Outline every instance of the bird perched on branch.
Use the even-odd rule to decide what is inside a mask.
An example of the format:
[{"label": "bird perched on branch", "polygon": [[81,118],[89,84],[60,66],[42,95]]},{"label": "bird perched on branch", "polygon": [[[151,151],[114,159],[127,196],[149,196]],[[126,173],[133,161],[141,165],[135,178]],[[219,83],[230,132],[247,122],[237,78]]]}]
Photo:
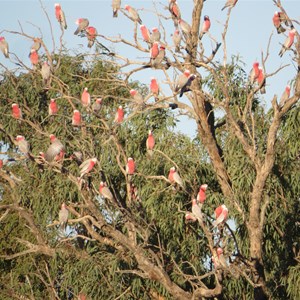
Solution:
[{"label": "bird perched on branch", "polygon": [[118,17],[118,12],[121,6],[121,0],[112,0],[113,18],[114,16],[114,18]]},{"label": "bird perched on branch", "polygon": [[56,136],[52,134],[49,135],[51,144],[47,150],[45,154],[45,160],[49,162],[51,162],[55,160],[58,161],[64,158],[65,148],[64,146],[60,140],[56,138]]},{"label": "bird perched on branch", "polygon": [[222,11],[226,8],[233,8],[236,4],[238,0],[227,0],[227,1],[222,9]]},{"label": "bird perched on branch", "polygon": [[69,211],[65,203],[62,203],[61,208],[59,212],[59,218],[60,228],[63,230],[65,230],[67,225],[69,213]]},{"label": "bird perched on branch", "polygon": [[3,36],[1,36],[0,39],[0,49],[6,58],[9,58],[9,46],[7,42]]},{"label": "bird perched on branch", "polygon": [[67,24],[64,12],[63,11],[60,4],[56,3],[55,6],[55,15],[57,20],[60,24],[60,26],[62,30],[65,29],[66,31],[67,27]]},{"label": "bird perched on branch", "polygon": [[75,32],[74,31],[74,35],[77,35],[85,30],[89,25],[89,20],[85,18],[80,18],[76,20],[75,24],[78,25],[78,26]]},{"label": "bird perched on branch", "polygon": [[294,38],[296,33],[296,31],[293,27],[293,29],[289,31],[289,34],[286,40],[285,39],[285,43],[283,44],[281,49],[279,53],[279,56],[282,57],[285,52],[289,49],[290,49],[294,42]]},{"label": "bird perched on branch", "polygon": [[128,12],[131,18],[134,22],[139,22],[137,23],[142,24],[142,21],[137,11],[132,7],[128,5],[125,5],[125,8]]}]

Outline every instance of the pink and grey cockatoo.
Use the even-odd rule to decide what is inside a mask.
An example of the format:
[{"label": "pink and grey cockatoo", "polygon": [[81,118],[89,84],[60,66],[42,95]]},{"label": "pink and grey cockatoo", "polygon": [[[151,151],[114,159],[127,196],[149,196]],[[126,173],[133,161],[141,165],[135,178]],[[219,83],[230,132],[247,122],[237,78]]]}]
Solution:
[{"label": "pink and grey cockatoo", "polygon": [[18,135],[15,140],[15,143],[18,147],[19,151],[26,155],[29,153],[29,149],[30,147],[28,142],[25,138],[24,136]]},{"label": "pink and grey cockatoo", "polygon": [[150,88],[151,93],[152,93],[155,98],[156,101],[159,94],[159,86],[156,79],[157,78],[151,77]]},{"label": "pink and grey cockatoo", "polygon": [[265,75],[263,69],[259,67],[259,72],[257,80],[258,85],[260,86],[260,92],[261,94],[265,94],[266,92],[265,85],[266,87],[266,82]]},{"label": "pink and grey cockatoo", "polygon": [[219,264],[221,267],[226,268],[228,267],[226,260],[223,254],[223,249],[220,247],[218,247],[216,251]]},{"label": "pink and grey cockatoo", "polygon": [[102,106],[102,98],[97,98],[93,104],[92,107],[93,112],[97,113],[98,112],[99,112]]},{"label": "pink and grey cockatoo", "polygon": [[32,65],[35,66],[39,63],[39,59],[38,52],[36,50],[32,49],[31,48],[29,57]]},{"label": "pink and grey cockatoo", "polygon": [[195,217],[196,217],[199,222],[203,222],[203,219],[201,209],[199,205],[198,207],[197,201],[198,200],[194,199],[192,201],[192,212]]},{"label": "pink and grey cockatoo", "polygon": [[169,171],[168,177],[169,181],[173,184],[174,183],[176,183],[182,187],[183,187],[183,182],[175,167],[171,167]]},{"label": "pink and grey cockatoo", "polygon": [[155,42],[159,42],[161,37],[161,33],[159,32],[158,28],[154,27],[153,29],[152,27],[152,32],[150,36],[150,40],[152,43]]},{"label": "pink and grey cockatoo", "polygon": [[163,61],[165,57],[165,46],[161,45],[159,48],[159,52],[157,56],[152,60],[151,59],[151,63],[152,67],[156,68],[161,66],[161,64]]},{"label": "pink and grey cockatoo", "polygon": [[181,18],[181,13],[178,5],[176,1],[177,0],[169,0],[170,4],[169,2],[169,10],[171,14],[175,27],[179,26],[178,25],[178,20],[182,19]]},{"label": "pink and grey cockatoo", "polygon": [[190,75],[191,75],[189,70],[185,70],[184,73],[179,76],[175,85],[175,92],[177,92],[181,90],[186,84],[188,81]]},{"label": "pink and grey cockatoo", "polygon": [[148,137],[146,141],[146,148],[149,155],[151,156],[153,155],[153,151],[155,144],[155,140],[153,134],[151,130],[149,130],[148,135]]},{"label": "pink and grey cockatoo", "polygon": [[127,175],[133,175],[135,171],[135,163],[133,159],[134,158],[129,157],[127,161],[126,167],[126,171]]},{"label": "pink and grey cockatoo", "polygon": [[49,162],[55,161],[59,161],[63,159],[65,151],[65,147],[64,146],[60,140],[56,138],[56,136],[52,134],[49,135],[51,144],[47,150],[45,154],[45,160]]},{"label": "pink and grey cockatoo", "polygon": [[191,74],[188,78],[188,79],[185,85],[181,88],[179,97],[182,97],[184,93],[190,91],[190,87],[193,81],[196,77],[196,75],[195,74]]},{"label": "pink and grey cockatoo", "polygon": [[191,26],[185,21],[181,19],[177,22],[179,22],[179,25],[182,32],[186,40],[189,40],[191,36]]},{"label": "pink and grey cockatoo", "polygon": [[86,29],[87,36],[88,42],[88,47],[90,48],[94,45],[95,41],[96,38],[98,34],[96,28],[91,26],[88,26]]},{"label": "pink and grey cockatoo", "polygon": [[150,55],[151,61],[155,59],[158,56],[159,52],[159,44],[158,42],[154,42],[151,48],[150,49]]},{"label": "pink and grey cockatoo", "polygon": [[22,113],[21,109],[20,109],[18,104],[14,103],[12,105],[12,116],[16,119],[22,119]]},{"label": "pink and grey cockatoo", "polygon": [[280,106],[283,106],[287,100],[290,96],[290,85],[287,85],[285,88],[285,89],[280,99]]},{"label": "pink and grey cockatoo", "polygon": [[144,41],[148,43],[150,43],[150,34],[148,28],[144,25],[140,25],[140,30]]},{"label": "pink and grey cockatoo", "polygon": [[3,160],[1,158],[0,160],[0,169],[2,169],[4,164]]},{"label": "pink and grey cockatoo", "polygon": [[180,48],[181,38],[182,40],[181,35],[178,29],[177,28],[174,32],[173,37],[172,37],[175,48],[175,52],[180,52]]},{"label": "pink and grey cockatoo", "polygon": [[83,92],[81,96],[81,102],[84,107],[88,107],[89,106],[91,101],[91,97],[88,91],[88,89],[89,88],[85,87]]},{"label": "pink and grey cockatoo", "polygon": [[202,39],[203,35],[209,31],[211,24],[209,16],[205,15],[204,17],[204,21],[202,25],[202,28],[199,35],[199,39]]},{"label": "pink and grey cockatoo", "polygon": [[44,61],[43,65],[42,63],[41,72],[42,78],[45,84],[48,84],[50,79],[51,73],[51,69],[47,61]]},{"label": "pink and grey cockatoo", "polygon": [[229,8],[231,8],[235,6],[238,0],[227,0],[227,1],[222,9],[223,10],[228,7]]},{"label": "pink and grey cockatoo", "polygon": [[257,61],[253,63],[253,67],[250,72],[249,79],[252,85],[253,83],[254,85],[255,80],[256,82],[259,75],[259,61],[258,63]]},{"label": "pink and grey cockatoo", "polygon": [[31,47],[31,49],[35,49],[33,50],[38,51],[41,47],[41,40],[38,38],[34,38],[34,42]]},{"label": "pink and grey cockatoo", "polygon": [[222,223],[226,221],[228,217],[228,211],[227,207],[223,204],[215,209],[215,216],[216,220],[213,222],[213,226],[215,227]]},{"label": "pink and grey cockatoo", "polygon": [[94,167],[97,162],[97,158],[90,158],[92,159],[88,159],[83,162],[79,167],[80,171],[80,177],[81,179],[84,175],[89,173]]},{"label": "pink and grey cockatoo", "polygon": [[77,24],[75,25],[79,25],[78,26],[75,32],[74,31],[74,35],[77,35],[85,30],[89,25],[89,20],[85,18],[80,18],[78,19],[77,19],[75,23]]},{"label": "pink and grey cockatoo", "polygon": [[114,18],[118,17],[118,12],[121,6],[121,0],[112,0],[113,18],[114,16]]},{"label": "pink and grey cockatoo", "polygon": [[133,89],[131,89],[130,92],[130,94],[132,98],[135,102],[137,104],[142,104],[144,101],[143,97],[137,90]]},{"label": "pink and grey cockatoo", "polygon": [[107,186],[106,183],[105,183],[101,181],[100,183],[99,190],[100,194],[105,198],[109,200],[113,200],[114,198],[111,192]]},{"label": "pink and grey cockatoo", "polygon": [[124,118],[124,111],[122,107],[123,106],[119,106],[115,115],[115,117],[114,122],[119,124],[123,122]]},{"label": "pink and grey cockatoo", "polygon": [[78,110],[74,110],[73,112],[72,121],[72,125],[75,126],[81,126],[81,115],[79,111]]},{"label": "pink and grey cockatoo", "polygon": [[58,107],[55,99],[51,99],[49,105],[48,112],[49,116],[57,114],[58,110]]},{"label": "pink and grey cockatoo", "polygon": [[197,195],[197,200],[199,204],[200,208],[201,208],[204,203],[206,199],[206,192],[208,185],[206,184],[202,184],[199,189],[199,191]]},{"label": "pink and grey cockatoo", "polygon": [[282,13],[275,11],[273,18],[272,17],[273,24],[277,30],[278,35],[279,34],[285,32],[286,30],[283,26],[282,28],[281,22],[282,22],[280,14]]},{"label": "pink and grey cockatoo", "polygon": [[69,213],[69,211],[65,203],[62,203],[61,208],[59,212],[59,218],[60,228],[63,230],[65,230],[67,225]]},{"label": "pink and grey cockatoo", "polygon": [[60,4],[56,3],[55,4],[55,15],[58,22],[60,23],[61,29],[65,29],[66,30],[67,28],[67,24],[64,12],[63,11]]},{"label": "pink and grey cockatoo", "polygon": [[185,214],[185,218],[186,222],[193,223],[197,221],[197,219],[193,214],[193,213],[188,212]]},{"label": "pink and grey cockatoo", "polygon": [[125,5],[125,8],[128,12],[131,18],[134,22],[139,22],[137,23],[142,24],[142,21],[137,11],[132,7],[128,5]]},{"label": "pink and grey cockatoo", "polygon": [[288,49],[290,49],[294,42],[294,38],[296,33],[296,30],[294,29],[290,30],[289,33],[288,37],[285,41],[285,42],[282,47],[279,53],[279,56],[282,57],[283,55],[287,50]]},{"label": "pink and grey cockatoo", "polygon": [[6,58],[9,58],[9,46],[7,42],[3,36],[1,36],[0,39],[0,49]]}]

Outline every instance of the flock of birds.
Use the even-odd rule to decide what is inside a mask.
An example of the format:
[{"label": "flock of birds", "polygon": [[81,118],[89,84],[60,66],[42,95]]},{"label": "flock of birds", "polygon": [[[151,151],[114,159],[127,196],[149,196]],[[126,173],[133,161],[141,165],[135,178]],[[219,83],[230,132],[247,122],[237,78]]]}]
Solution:
[{"label": "flock of birds", "polygon": [[[151,33],[143,23],[138,13],[132,6],[125,5],[125,9],[132,21],[136,22],[140,24],[140,29],[143,39],[149,46],[150,58],[150,66],[156,68],[165,60],[165,45],[160,42],[161,36],[158,28],[153,28]],[[48,164],[55,163],[62,163],[65,155],[65,146],[55,135],[50,134],[50,145],[44,154],[42,151],[36,159],[30,152],[30,145],[24,136],[19,135],[13,140],[20,152],[40,163]],[[191,26],[181,18],[181,13],[176,0],[169,0],[169,8],[175,27],[175,31],[173,35],[173,41],[176,53],[180,51],[180,44],[183,36],[187,42],[191,33]],[[280,51],[279,55],[282,56],[286,50],[290,49],[293,44],[296,31],[289,22],[285,15],[280,12],[275,12],[273,19],[273,23],[279,35],[287,30],[281,25],[284,24],[291,27],[287,38]],[[200,187],[197,198],[192,200],[192,211],[185,214],[185,218],[187,222],[199,222],[203,225],[203,218],[201,208],[206,198],[206,194],[207,185],[203,183]],[[98,34],[96,28],[89,25],[89,20],[85,18],[80,18],[76,20],[77,28],[74,35],[85,34],[88,40],[88,47],[92,47]],[[185,70],[177,79],[174,90],[182,96],[184,92],[189,91],[192,82],[197,75],[191,74],[189,70]],[[72,157],[81,162],[79,166],[80,171],[79,180],[92,171],[97,163],[97,158],[90,158],[82,162],[82,153],[75,151]],[[265,93],[265,76],[263,70],[256,61],[250,73],[250,81],[252,84],[257,83],[262,94]],[[85,87],[81,96],[81,103],[84,108],[91,109],[95,114],[101,109],[102,99],[98,97],[91,107],[91,96]],[[215,209],[215,220],[212,227],[216,227],[226,222],[228,215],[228,208],[223,204]],[[35,38],[30,50],[30,60],[33,66],[37,66],[39,62],[38,52],[41,47],[41,39]],[[55,4],[55,15],[63,31],[67,29],[67,24],[64,12],[59,4]],[[183,182],[179,174],[173,166],[169,171],[168,178],[170,183],[183,187]],[[65,228],[68,220],[69,211],[67,205],[63,203],[59,212],[59,221],[62,227]],[[51,68],[46,60],[41,67],[41,74],[45,83],[49,84],[49,80],[51,76]],[[105,198],[112,201],[114,197],[105,182],[101,182],[99,188],[99,193]],[[215,266],[226,264],[222,248],[218,248],[214,257],[212,258]],[[146,143],[148,154],[152,156],[155,145],[155,140],[152,132],[150,129]],[[204,16],[204,21],[201,28],[199,36],[200,40],[209,31],[211,23],[209,16]],[[82,120],[80,110],[74,110],[72,118],[72,126],[82,126]],[[0,49],[6,58],[9,58],[9,47],[7,42],[4,37],[0,37]],[[12,117],[19,120],[23,118],[21,109],[17,103],[12,103]],[[127,175],[132,176],[135,172],[135,162],[133,158],[129,157],[127,161],[126,170]],[[114,121],[118,125],[124,121],[124,111],[122,106],[118,106]],[[144,102],[143,96],[136,90],[132,89],[130,94],[135,103],[140,104]],[[155,78],[151,78],[150,89],[153,96],[157,97],[159,93],[159,86]],[[55,99],[51,99],[49,105],[49,116],[57,115],[58,107]],[[121,0],[112,0],[113,17],[117,17],[121,6]],[[290,87],[287,86],[281,99],[282,104],[290,95]],[[222,10],[226,8],[232,8],[236,5],[237,0],[228,0]],[[3,168],[3,161],[0,159],[0,168]]]}]

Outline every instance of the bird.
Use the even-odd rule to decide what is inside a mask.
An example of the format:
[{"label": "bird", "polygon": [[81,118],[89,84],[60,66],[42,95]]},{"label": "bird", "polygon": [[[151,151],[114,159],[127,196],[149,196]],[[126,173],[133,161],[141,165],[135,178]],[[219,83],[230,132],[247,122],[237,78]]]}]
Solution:
[{"label": "bird", "polygon": [[151,93],[152,93],[155,98],[155,100],[158,100],[159,90],[159,86],[155,77],[151,77],[150,88]]},{"label": "bird", "polygon": [[183,86],[184,87],[188,81],[190,75],[190,71],[189,70],[185,70],[184,73],[179,76],[176,82],[175,87],[175,92],[177,92],[181,90]]},{"label": "bird", "polygon": [[151,59],[151,63],[152,67],[157,68],[162,66],[161,64],[163,61],[165,57],[165,46],[161,45],[160,44],[159,51],[159,52],[157,56],[152,60]]},{"label": "bird", "polygon": [[210,28],[211,24],[209,16],[205,15],[204,17],[204,21],[202,25],[202,28],[199,35],[199,39],[201,40],[204,34],[208,32]]},{"label": "bird", "polygon": [[89,25],[89,20],[85,18],[80,18],[78,19],[77,19],[75,23],[78,25],[78,26],[75,32],[74,31],[74,35],[77,35],[85,30]]},{"label": "bird", "polygon": [[190,91],[190,87],[192,83],[192,82],[196,77],[196,75],[195,74],[191,74],[188,78],[188,79],[185,85],[181,88],[179,97],[182,97],[184,93]]},{"label": "bird", "polygon": [[81,126],[81,115],[79,111],[78,110],[74,110],[73,112],[72,121],[72,125],[75,126]]},{"label": "bird", "polygon": [[192,223],[197,221],[197,219],[192,213],[188,212],[185,214],[185,218],[186,222],[190,222]]},{"label": "bird", "polygon": [[290,85],[287,85],[285,88],[285,89],[280,99],[280,106],[283,106],[287,100],[290,96]]},{"label": "bird", "polygon": [[36,66],[39,62],[39,58],[38,53],[35,49],[31,49],[30,52],[29,57],[31,62],[33,66]]},{"label": "bird", "polygon": [[227,207],[223,204],[222,205],[217,207],[215,210],[215,216],[216,220],[213,222],[213,226],[215,227],[222,223],[226,221],[228,217],[228,211]]},{"label": "bird", "polygon": [[44,61],[41,68],[41,72],[42,78],[45,84],[48,84],[49,82],[49,81],[51,74],[51,69],[47,61]]},{"label": "bird", "polygon": [[250,72],[249,79],[251,84],[254,84],[255,80],[256,82],[259,75],[259,62],[255,61],[253,64],[253,67]]},{"label": "bird", "polygon": [[223,11],[224,9],[228,7],[229,8],[231,8],[235,6],[238,0],[227,0],[227,1],[224,6],[221,10]]},{"label": "bird", "polygon": [[179,26],[178,25],[178,20],[182,19],[181,18],[181,14],[180,9],[176,1],[177,0],[169,0],[170,4],[169,2],[169,10],[171,14],[174,24],[175,27]]},{"label": "bird", "polygon": [[55,135],[51,134],[50,134],[49,138],[50,138],[51,145],[50,145],[45,153],[45,159],[47,162],[51,162],[55,160],[58,161],[62,159],[63,159],[64,155],[65,148],[64,146],[59,139],[57,139]]},{"label": "bird", "polygon": [[171,183],[176,183],[182,187],[183,187],[183,182],[175,167],[171,167],[169,173],[168,178]]},{"label": "bird", "polygon": [[101,181],[100,183],[99,190],[100,194],[105,198],[109,200],[113,200],[114,198],[110,190],[107,186],[106,183],[105,183]]},{"label": "bird", "polygon": [[286,30],[281,24],[281,16],[280,18],[281,13],[277,11],[276,10],[272,19],[273,23],[273,24],[277,30],[278,35],[279,34],[285,32]]},{"label": "bird", "polygon": [[113,18],[114,16],[114,18],[118,17],[118,10],[120,9],[121,5],[121,0],[112,0]]},{"label": "bird", "polygon": [[51,99],[49,105],[48,112],[49,116],[51,116],[57,114],[58,110],[58,107],[55,99]]},{"label": "bird", "polygon": [[61,208],[59,212],[59,218],[60,228],[63,230],[65,230],[67,225],[69,213],[69,211],[66,204],[64,203],[62,203]]},{"label": "bird", "polygon": [[61,5],[57,3],[55,3],[55,15],[58,22],[60,23],[61,29],[65,29],[66,31],[67,27],[67,23],[66,20],[65,15],[62,9],[61,10]]},{"label": "bird", "polygon": [[178,22],[180,26],[180,28],[184,36],[187,41],[190,39],[191,35],[191,26],[185,21],[181,19]]},{"label": "bird", "polygon": [[39,51],[39,50],[41,47],[41,40],[38,38],[34,38],[33,40],[34,42],[31,47],[31,49],[34,49],[35,51]]},{"label": "bird", "polygon": [[153,156],[153,151],[155,144],[155,140],[153,134],[151,130],[149,130],[148,133],[148,137],[146,141],[146,147],[147,151],[151,158],[152,154]]},{"label": "bird", "polygon": [[25,138],[24,136],[18,135],[15,140],[15,143],[18,147],[19,151],[26,155],[29,153],[30,146],[28,142]]},{"label": "bird", "polygon": [[197,195],[197,200],[200,206],[200,208],[201,208],[206,199],[206,192],[208,185],[206,184],[202,184],[199,189],[199,191]]},{"label": "bird", "polygon": [[144,41],[148,43],[150,43],[150,34],[148,28],[144,25],[140,25],[140,30]]},{"label": "bird", "polygon": [[294,42],[294,39],[296,31],[297,30],[293,29],[289,31],[288,38],[286,39],[284,44],[283,44],[281,49],[279,53],[279,56],[282,57],[284,53],[285,53],[287,49],[290,49]]},{"label": "bird", "polygon": [[159,42],[161,37],[161,33],[159,32],[158,28],[154,27],[153,29],[152,27],[152,32],[150,36],[150,40],[152,43],[155,42]]},{"label": "bird", "polygon": [[80,171],[80,179],[86,174],[88,174],[94,167],[98,160],[96,159],[98,158],[90,158],[92,159],[88,159],[83,162],[82,163],[79,167]]},{"label": "bird", "polygon": [[0,39],[0,49],[6,58],[9,58],[9,46],[7,42],[3,36],[1,36]]},{"label": "bird", "polygon": [[216,251],[217,253],[218,261],[221,267],[226,268],[228,267],[226,260],[223,254],[223,249],[220,247],[218,247]]},{"label": "bird", "polygon": [[177,28],[174,32],[173,36],[172,40],[173,38],[173,43],[175,47],[175,52],[180,52],[180,48],[181,38],[182,40],[181,35],[178,29]]},{"label": "bird", "polygon": [[129,175],[133,175],[135,171],[135,163],[133,158],[129,157],[127,161],[126,168],[126,174]]},{"label": "bird", "polygon": [[138,105],[143,104],[144,100],[142,95],[136,90],[135,89],[131,89],[130,92],[130,94],[132,98],[135,102]]},{"label": "bird", "polygon": [[84,30],[86,30],[88,42],[88,47],[90,48],[94,45],[97,34],[98,34],[96,28],[91,26],[89,26]]},{"label": "bird", "polygon": [[12,116],[16,119],[22,119],[22,113],[21,109],[20,109],[18,104],[14,103],[12,105]]},{"label": "bird", "polygon": [[93,112],[99,112],[102,106],[102,98],[97,98],[93,104],[92,107]]},{"label": "bird", "polygon": [[260,92],[261,94],[265,94],[266,92],[265,85],[266,87],[266,82],[265,75],[262,68],[259,68],[259,73],[257,79],[258,84],[260,87]]},{"label": "bird", "polygon": [[203,219],[201,209],[199,205],[198,207],[197,201],[196,199],[192,199],[192,212],[195,217],[196,217],[199,222],[203,222]]},{"label": "bird", "polygon": [[89,106],[91,101],[91,97],[88,91],[88,89],[89,88],[85,87],[83,92],[81,96],[81,102],[84,107],[85,107]]},{"label": "bird", "polygon": [[131,18],[134,22],[139,22],[137,23],[142,24],[142,21],[137,11],[132,7],[128,5],[125,5],[125,8],[128,12]]},{"label": "bird", "polygon": [[123,106],[119,106],[115,115],[115,117],[114,122],[119,124],[122,123],[122,122],[124,118],[124,111],[122,107]]},{"label": "bird", "polygon": [[152,62],[152,60],[153,60],[158,56],[159,52],[159,44],[158,42],[154,42],[152,45],[152,47],[150,49],[150,62]]}]

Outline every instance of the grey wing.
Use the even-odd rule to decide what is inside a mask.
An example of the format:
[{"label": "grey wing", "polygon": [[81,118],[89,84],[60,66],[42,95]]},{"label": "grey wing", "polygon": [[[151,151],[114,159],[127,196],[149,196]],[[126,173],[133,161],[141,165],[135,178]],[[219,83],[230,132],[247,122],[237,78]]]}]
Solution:
[{"label": "grey wing", "polygon": [[54,160],[55,156],[59,154],[64,148],[64,146],[59,142],[60,143],[55,143],[51,144],[45,154],[45,157],[46,161],[50,162]]}]

